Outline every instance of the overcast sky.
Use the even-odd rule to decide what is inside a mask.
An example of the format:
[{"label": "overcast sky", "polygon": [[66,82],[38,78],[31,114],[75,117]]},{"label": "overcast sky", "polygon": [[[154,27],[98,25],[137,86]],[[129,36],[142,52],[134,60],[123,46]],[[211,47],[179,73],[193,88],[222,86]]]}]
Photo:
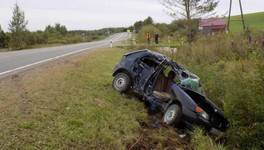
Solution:
[{"label": "overcast sky", "polygon": [[[68,30],[79,30],[77,29],[85,30],[98,29],[106,27],[126,27],[134,24],[134,21],[143,20],[149,16],[153,18],[155,22],[161,22],[170,23],[173,19],[164,12],[164,7],[160,4],[158,0],[70,0],[4,0],[0,0],[0,23],[4,31],[8,31],[8,23],[10,22],[14,5],[17,1],[21,9],[25,12],[25,16],[29,23],[27,27],[30,31],[44,30],[47,25],[51,24],[60,23],[66,26]],[[242,2],[244,13],[251,13],[264,11],[264,0],[242,0]],[[219,16],[228,12],[229,0],[221,0],[217,9]],[[236,15],[240,13],[238,2],[238,0],[233,0],[233,10],[232,15]]]}]

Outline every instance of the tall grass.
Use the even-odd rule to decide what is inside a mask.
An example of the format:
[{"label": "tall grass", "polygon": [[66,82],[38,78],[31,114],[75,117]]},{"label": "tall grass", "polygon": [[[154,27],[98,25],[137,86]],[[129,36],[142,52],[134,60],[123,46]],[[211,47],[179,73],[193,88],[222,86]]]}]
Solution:
[{"label": "tall grass", "polygon": [[224,112],[230,123],[229,128],[224,136],[224,144],[231,149],[264,149],[264,88],[264,51],[261,47],[260,39],[264,36],[264,32],[258,31],[256,32],[251,32],[254,38],[252,44],[246,41],[248,33],[225,34],[217,36],[201,38],[191,45],[186,45],[181,47],[176,54],[166,53],[171,57],[186,68],[200,77],[205,89],[208,98],[214,102],[224,110]]},{"label": "tall grass", "polygon": [[196,127],[191,133],[190,131],[191,138],[191,142],[194,146],[196,150],[224,150],[228,149],[226,148],[221,144],[216,144],[215,142],[210,136],[206,135],[205,134],[204,130],[203,130],[200,128]]}]

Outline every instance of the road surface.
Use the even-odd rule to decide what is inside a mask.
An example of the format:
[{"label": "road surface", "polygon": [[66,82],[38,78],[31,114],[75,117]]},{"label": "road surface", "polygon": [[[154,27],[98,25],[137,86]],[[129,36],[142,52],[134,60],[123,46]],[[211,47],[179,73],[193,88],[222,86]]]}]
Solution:
[{"label": "road surface", "polygon": [[53,47],[36,49],[26,50],[8,52],[4,52],[0,53],[0,78],[6,77],[10,75],[15,73],[20,72],[23,70],[37,66],[37,65],[45,63],[50,61],[64,57],[77,53],[84,51],[102,47],[109,46],[111,41],[114,43],[128,39],[131,35],[128,33],[119,33],[108,37],[108,38],[101,41],[92,42],[69,45]]}]

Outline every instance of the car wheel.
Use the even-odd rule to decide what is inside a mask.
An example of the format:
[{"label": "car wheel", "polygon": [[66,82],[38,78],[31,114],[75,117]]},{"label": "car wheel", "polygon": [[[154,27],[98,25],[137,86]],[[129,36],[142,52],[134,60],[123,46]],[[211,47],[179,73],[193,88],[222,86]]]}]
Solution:
[{"label": "car wheel", "polygon": [[115,77],[112,83],[113,88],[119,92],[122,93],[128,91],[129,87],[130,89],[131,84],[131,80],[129,76],[125,73],[118,73]]},{"label": "car wheel", "polygon": [[173,104],[169,106],[165,112],[163,116],[163,122],[164,122],[168,125],[174,125],[172,124],[176,125],[180,122],[181,116],[182,111],[180,106],[176,104]]}]

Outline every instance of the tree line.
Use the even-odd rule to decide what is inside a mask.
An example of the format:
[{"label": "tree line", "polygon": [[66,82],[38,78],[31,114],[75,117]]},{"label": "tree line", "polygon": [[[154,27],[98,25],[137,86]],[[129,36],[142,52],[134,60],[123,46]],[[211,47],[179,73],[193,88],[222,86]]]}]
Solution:
[{"label": "tree line", "polygon": [[71,44],[75,43],[88,42],[102,39],[111,33],[116,33],[125,31],[127,29],[122,27],[118,28],[106,28],[98,30],[78,30],[68,31],[66,26],[62,25],[59,23],[55,23],[55,25],[47,25],[44,31],[39,30],[34,32],[29,31],[27,28],[28,21],[25,18],[25,14],[23,10],[19,7],[17,3],[16,3],[13,9],[13,15],[11,20],[9,23],[9,29],[8,27],[9,32],[4,32],[0,27],[0,48],[7,48],[10,50],[19,50],[29,48],[36,47],[47,44],[49,45],[60,44]]},{"label": "tree line", "polygon": [[[133,27],[135,32],[137,33],[136,38],[137,36],[136,40],[139,42],[146,42],[146,36],[147,32],[149,32],[152,38],[155,34],[158,34],[160,38],[166,41],[168,38],[175,41],[180,41],[182,40],[187,41],[188,39],[188,25],[187,27],[188,22],[186,19],[182,19],[174,20],[170,23],[169,24],[165,23],[155,23],[153,19],[151,17],[147,17],[146,19],[142,21],[138,21],[134,23]],[[192,19],[191,22],[191,34],[192,40],[195,39],[196,36],[198,32],[198,29],[199,19]]]},{"label": "tree line", "polygon": [[139,41],[145,41],[145,34],[148,32],[153,35],[157,32],[161,38],[167,38],[167,37],[178,40],[180,39],[184,39],[190,43],[195,40],[195,37],[197,33],[199,21],[199,18],[212,16],[216,14],[215,8],[218,6],[219,0],[159,0],[161,4],[165,7],[165,12],[175,19],[172,23],[168,24],[162,23],[154,23],[151,17],[149,17],[143,21],[137,21],[134,25],[135,30],[139,33],[138,38]]},{"label": "tree line", "polygon": [[166,7],[165,11],[170,15],[176,19],[169,24],[163,23],[154,23],[153,19],[149,17],[142,21],[138,21],[134,23],[134,25],[127,28],[122,27],[120,28],[106,28],[98,30],[94,30],[90,31],[80,30],[68,31],[66,26],[56,23],[54,26],[50,25],[47,26],[44,31],[30,32],[26,27],[28,23],[25,19],[24,10],[23,12],[16,3],[13,11],[13,15],[12,19],[9,24],[9,31],[11,32],[4,33],[4,31],[0,30],[0,47],[4,48],[15,49],[22,49],[29,48],[36,45],[47,44],[69,44],[83,42],[87,42],[95,40],[101,39],[106,36],[110,33],[115,33],[125,31],[129,29],[138,33],[137,38],[138,41],[145,41],[145,36],[148,31],[152,35],[158,33],[161,38],[169,38],[177,40],[177,41],[182,40],[187,41],[190,43],[194,40],[197,33],[199,20],[197,19],[205,14],[210,15],[215,14],[214,10],[218,4],[219,1],[215,0],[160,0],[160,3]]}]

